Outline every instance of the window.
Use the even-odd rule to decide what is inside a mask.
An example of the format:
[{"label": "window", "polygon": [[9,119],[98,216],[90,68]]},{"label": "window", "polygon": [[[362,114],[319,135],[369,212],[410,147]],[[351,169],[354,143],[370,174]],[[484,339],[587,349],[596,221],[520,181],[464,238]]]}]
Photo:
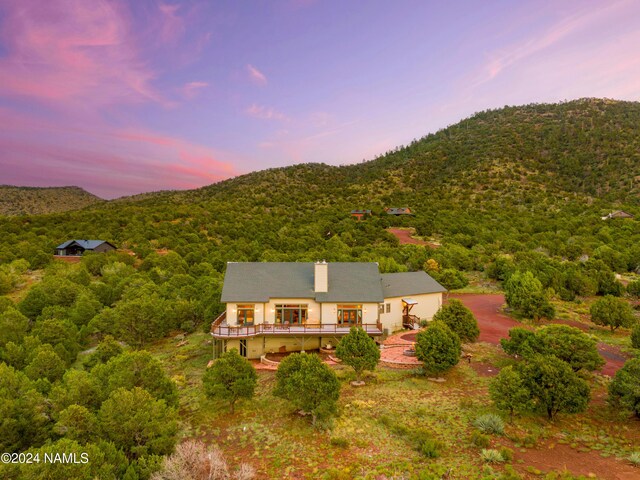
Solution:
[{"label": "window", "polygon": [[241,339],[240,342],[240,352],[239,352],[242,357],[246,357],[247,355],[247,340],[245,339]]},{"label": "window", "polygon": [[391,305],[392,304],[388,303],[386,305],[386,313],[390,313],[391,311]]},{"label": "window", "polygon": [[362,322],[362,305],[337,305],[337,323],[340,325],[360,325]]},{"label": "window", "polygon": [[243,325],[254,325],[254,317],[255,307],[252,303],[251,305],[237,305],[237,324],[242,326]]},{"label": "window", "polygon": [[308,318],[308,305],[296,304],[289,304],[285,305],[275,305],[275,323],[288,325],[305,324]]},{"label": "window", "polygon": [[385,312],[385,304],[383,303],[378,305],[378,313],[380,314],[384,314]]}]

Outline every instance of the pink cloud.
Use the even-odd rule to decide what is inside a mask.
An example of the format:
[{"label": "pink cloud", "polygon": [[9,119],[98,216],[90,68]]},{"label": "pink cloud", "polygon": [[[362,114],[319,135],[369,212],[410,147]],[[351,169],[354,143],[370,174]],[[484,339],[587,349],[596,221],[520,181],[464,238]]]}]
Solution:
[{"label": "pink cloud", "polygon": [[161,20],[160,34],[163,41],[168,43],[174,41],[185,33],[186,27],[184,19],[178,15],[178,10],[180,9],[180,5],[174,5],[161,3],[158,7],[162,17]]},{"label": "pink cloud", "polygon": [[287,121],[288,117],[284,114],[272,108],[255,104],[253,104],[244,111],[249,115],[254,118],[262,119],[266,120]]},{"label": "pink cloud", "polygon": [[201,187],[239,174],[235,166],[238,159],[232,155],[176,137],[139,129],[116,129],[97,125],[90,128],[77,128],[67,127],[0,108],[0,177],[4,183],[39,185],[79,185],[104,197],[112,197],[149,191],[168,189]]},{"label": "pink cloud", "polygon": [[183,86],[182,91],[183,95],[188,99],[192,99],[196,97],[201,90],[207,87],[209,87],[209,83],[200,81],[195,81],[187,83]]},{"label": "pink cloud", "polygon": [[12,97],[24,97],[69,105],[96,106],[108,104],[152,101],[162,103],[167,102],[151,84],[156,75],[139,60],[131,33],[131,20],[127,9],[119,3],[100,0],[88,2],[81,0],[64,0],[59,2],[39,1],[21,2],[19,6],[5,2],[0,4],[3,19],[0,28],[0,36],[8,52],[0,61],[0,94]]},{"label": "pink cloud", "polygon": [[246,67],[250,80],[254,83],[258,85],[263,86],[268,83],[267,77],[259,70],[255,67],[250,64],[249,63]]}]

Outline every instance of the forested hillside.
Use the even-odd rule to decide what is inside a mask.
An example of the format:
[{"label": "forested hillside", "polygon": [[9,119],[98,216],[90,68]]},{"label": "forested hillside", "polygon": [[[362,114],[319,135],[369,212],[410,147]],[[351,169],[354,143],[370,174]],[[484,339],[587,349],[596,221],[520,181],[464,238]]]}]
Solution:
[{"label": "forested hillside", "polygon": [[[557,105],[535,105],[484,112],[369,162],[342,167],[308,164],[256,172],[196,190],[158,193],[96,204],[80,210],[33,216],[0,217],[0,349],[3,413],[0,428],[3,450],[13,452],[30,448],[45,451],[90,451],[93,460],[82,478],[148,478],[177,441],[177,386],[161,372],[158,360],[127,348],[145,348],[174,331],[191,332],[206,326],[222,309],[219,293],[227,261],[377,261],[384,272],[427,269],[450,289],[464,285],[469,272],[502,282],[518,271],[531,273],[549,298],[566,301],[597,295],[625,295],[625,289],[615,274],[633,275],[640,271],[640,204],[638,198],[640,167],[640,103],[582,100]],[[108,240],[126,252],[85,256],[79,264],[70,265],[53,260],[53,247],[73,237]],[[391,226],[415,227],[418,235],[440,242],[440,249],[401,244],[385,229]],[[133,407],[153,425],[153,441],[118,428]],[[32,190],[41,193],[31,204],[62,203],[80,207],[80,202],[52,200],[46,190]],[[384,207],[410,207],[416,215],[398,218],[384,214]],[[621,208],[637,218],[602,220],[602,215]],[[374,215],[360,222],[350,216],[351,209],[372,209]],[[4,466],[6,478],[37,478],[24,476],[17,466]],[[197,408],[182,397],[181,412]],[[97,352],[77,355],[102,341]]]},{"label": "forested hillside", "polygon": [[0,215],[14,216],[19,215],[35,215],[62,212],[80,209],[101,202],[100,198],[78,187],[53,187],[47,188],[25,187],[17,187],[5,185],[0,185]]}]

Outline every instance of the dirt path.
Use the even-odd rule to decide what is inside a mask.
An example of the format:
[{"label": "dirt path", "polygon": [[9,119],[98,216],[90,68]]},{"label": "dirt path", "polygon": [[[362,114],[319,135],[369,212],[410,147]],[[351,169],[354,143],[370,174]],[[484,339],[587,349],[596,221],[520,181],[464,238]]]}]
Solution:
[{"label": "dirt path", "polygon": [[[508,332],[511,328],[524,325],[505,315],[500,310],[505,302],[504,295],[500,294],[450,294],[447,298],[457,298],[474,313],[480,328],[480,334],[479,341],[499,345],[500,338],[508,338]],[[606,362],[601,371],[602,374],[612,376],[621,368],[627,359],[618,347],[599,342],[598,347],[599,352]],[[555,320],[551,323],[569,324],[585,330],[587,328],[583,325],[573,325],[580,322],[574,322]]]},{"label": "dirt path", "polygon": [[640,478],[640,472],[636,467],[612,457],[606,458],[592,452],[581,452],[562,444],[547,444],[535,449],[529,449],[524,453],[516,451],[514,455],[514,461],[523,460],[523,465],[532,466],[540,471],[561,470],[567,469],[573,474],[608,480],[634,480]]},{"label": "dirt path", "polygon": [[441,246],[438,244],[429,242],[419,239],[412,237],[415,233],[415,229],[411,228],[388,228],[387,231],[392,234],[398,238],[400,244],[408,244],[423,245],[428,246],[432,248],[438,248]]}]

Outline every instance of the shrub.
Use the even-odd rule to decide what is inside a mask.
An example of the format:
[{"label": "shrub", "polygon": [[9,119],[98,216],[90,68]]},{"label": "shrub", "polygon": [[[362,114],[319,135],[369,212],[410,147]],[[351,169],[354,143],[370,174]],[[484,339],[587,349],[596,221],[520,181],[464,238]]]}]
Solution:
[{"label": "shrub", "polygon": [[448,304],[444,306],[434,315],[433,320],[444,322],[451,330],[457,334],[461,341],[466,342],[472,342],[476,341],[480,333],[477,321],[470,310],[460,301],[456,299],[451,299]]},{"label": "shrub", "polygon": [[490,446],[490,438],[486,435],[483,434],[478,431],[473,431],[472,435],[471,436],[471,442],[476,446],[481,448],[485,448]]},{"label": "shrub", "polygon": [[632,452],[634,453],[630,454],[628,458],[629,462],[635,466],[640,467],[640,452]]},{"label": "shrub", "polygon": [[541,282],[529,271],[523,272],[517,271],[504,283],[505,297],[508,305],[525,317],[537,320],[540,318],[553,318],[555,314],[554,307],[550,304]]},{"label": "shrub", "polygon": [[380,358],[380,350],[373,339],[361,328],[357,327],[351,327],[349,334],[343,337],[339,342],[336,348],[336,356],[345,364],[352,367],[355,371],[357,381],[361,379],[362,373],[366,370],[374,370]]},{"label": "shrub", "polygon": [[436,440],[430,438],[424,440],[419,443],[416,449],[419,453],[427,458],[437,458],[440,456],[441,450],[443,446],[442,443]]},{"label": "shrub", "polygon": [[632,308],[626,300],[610,295],[606,296],[594,302],[590,309],[590,313],[592,322],[598,325],[607,326],[613,331],[620,327],[628,327],[632,325],[635,320]]},{"label": "shrub", "polygon": [[499,450],[501,455],[505,462],[509,462],[514,459],[513,458],[514,451],[511,449],[507,447],[503,447]]},{"label": "shrub", "polygon": [[491,434],[502,435],[504,432],[504,423],[501,417],[497,415],[493,414],[485,414],[478,417],[474,422],[474,426],[483,433],[487,434]]},{"label": "shrub", "polygon": [[421,331],[417,334],[415,348],[417,358],[424,363],[424,370],[429,373],[439,373],[448,370],[459,362],[461,353],[461,342],[457,335],[445,324],[441,322],[434,322],[425,330]]},{"label": "shrub", "polygon": [[205,373],[202,380],[205,393],[209,398],[217,398],[229,402],[230,410],[232,414],[234,411],[235,403],[240,399],[249,399],[253,397],[257,383],[257,375],[255,369],[247,359],[239,355],[238,351],[235,348],[221,355]]},{"label": "shrub", "polygon": [[334,371],[328,366],[315,354],[295,353],[290,355],[281,361],[276,372],[276,384],[273,395],[289,400],[299,409],[312,415],[312,422],[315,427],[318,420],[326,420],[337,412],[337,402],[340,390],[340,383]]},{"label": "shrub", "polygon": [[546,414],[549,420],[553,420],[558,413],[576,413],[584,411],[587,407],[590,397],[589,385],[579,376],[575,373],[567,363],[551,355],[536,355],[524,362],[517,365],[517,369],[526,388],[530,393],[530,398],[536,408]]},{"label": "shrub", "polygon": [[640,386],[640,358],[635,358],[626,361],[624,365],[615,375],[612,381],[609,385],[609,397],[611,402],[633,412],[640,419]]},{"label": "shrub", "polygon": [[480,453],[482,460],[486,463],[501,463],[505,461],[501,454],[498,450],[492,449],[482,449],[481,454]]},{"label": "shrub", "polygon": [[499,374],[492,380],[489,386],[489,390],[490,396],[494,403],[497,409],[509,412],[511,421],[513,421],[513,417],[516,412],[525,411],[531,408],[532,404],[530,399],[531,395],[517,369],[512,366],[507,366],[501,370]]},{"label": "shrub", "polygon": [[350,444],[349,440],[343,437],[331,437],[330,442],[331,445],[336,447],[343,448],[347,448]]}]

